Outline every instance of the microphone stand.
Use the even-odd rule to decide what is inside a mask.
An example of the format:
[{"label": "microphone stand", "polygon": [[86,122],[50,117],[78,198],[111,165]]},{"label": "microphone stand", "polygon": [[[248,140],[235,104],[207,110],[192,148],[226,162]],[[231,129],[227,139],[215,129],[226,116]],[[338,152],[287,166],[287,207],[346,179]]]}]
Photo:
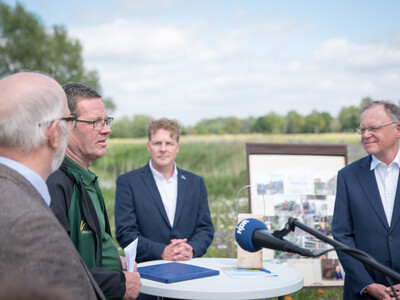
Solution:
[{"label": "microphone stand", "polygon": [[282,237],[295,229],[296,226],[316,237],[321,240],[331,245],[338,251],[342,251],[365,264],[391,278],[400,283],[400,274],[389,268],[379,263],[374,259],[366,253],[362,251],[357,249],[353,249],[335,240],[331,239],[325,235],[312,228],[311,228],[300,222],[295,218],[290,217],[284,228],[280,231],[274,232],[274,236],[278,237]]}]

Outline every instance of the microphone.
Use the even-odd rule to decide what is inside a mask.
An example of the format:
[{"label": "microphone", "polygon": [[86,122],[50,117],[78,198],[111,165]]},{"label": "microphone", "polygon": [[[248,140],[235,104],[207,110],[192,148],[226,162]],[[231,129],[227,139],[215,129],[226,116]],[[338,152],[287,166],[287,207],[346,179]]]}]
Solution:
[{"label": "microphone", "polygon": [[235,232],[235,236],[236,240],[240,247],[247,251],[252,252],[256,252],[262,248],[266,248],[274,250],[284,251],[299,254],[303,256],[312,257],[316,256],[310,251],[306,249],[301,248],[283,239],[275,237],[274,235],[270,233],[264,223],[256,219],[252,218],[248,218],[241,221],[237,226]]}]

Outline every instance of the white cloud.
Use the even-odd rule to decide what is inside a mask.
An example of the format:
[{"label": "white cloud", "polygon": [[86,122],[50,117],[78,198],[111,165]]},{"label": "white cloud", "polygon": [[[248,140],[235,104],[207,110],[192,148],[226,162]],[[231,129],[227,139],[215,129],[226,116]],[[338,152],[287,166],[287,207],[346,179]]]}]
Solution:
[{"label": "white cloud", "polygon": [[[146,11],[156,10],[170,7],[182,1],[183,0],[147,0],[143,1],[121,0],[110,0],[105,1],[101,0],[97,1],[87,1],[72,0],[72,2],[76,2],[73,8],[71,9],[69,18],[84,24],[94,22],[94,23],[109,22],[116,19],[127,18],[131,18],[137,14],[146,13]],[[46,0],[55,2],[60,0]]]},{"label": "white cloud", "polygon": [[364,70],[380,68],[390,68],[390,66],[397,68],[400,64],[400,47],[397,47],[389,43],[384,43],[381,41],[376,41],[375,43],[363,44],[350,43],[346,38],[334,38],[328,40],[314,51],[316,59],[321,61],[336,62],[342,62],[343,65],[353,68]]},{"label": "white cloud", "polygon": [[185,32],[173,27],[150,26],[145,24],[127,20],[117,19],[111,23],[107,23],[96,27],[80,28],[70,28],[71,35],[81,40],[84,45],[84,49],[85,55],[89,58],[106,57],[115,60],[123,59],[127,57],[135,61],[139,60],[150,61],[159,61],[176,59],[178,55],[187,52]]},{"label": "white cloud", "polygon": [[156,8],[158,9],[161,8],[170,6],[176,3],[182,1],[180,0],[150,0],[142,1],[120,0],[116,0],[114,4],[114,5],[117,9],[117,11],[128,13]]},{"label": "white cloud", "polygon": [[[99,71],[105,96],[111,96],[119,107],[116,116],[143,114],[158,117],[166,116],[179,119],[186,125],[191,125],[203,118],[212,118],[218,116],[257,117],[273,111],[285,115],[290,109],[306,115],[312,110],[327,111],[335,117],[342,107],[359,104],[362,98],[367,96],[390,99],[398,96],[400,56],[400,46],[397,38],[360,44],[350,40],[346,37],[327,38],[303,54],[284,54],[285,43],[293,37],[304,37],[319,27],[315,22],[300,23],[289,19],[270,19],[256,20],[243,27],[231,27],[225,30],[213,27],[214,23],[204,18],[180,25],[169,23],[137,21],[120,18],[94,27],[70,28],[70,34],[80,40],[84,47],[85,61],[89,67]],[[260,46],[264,51],[252,51],[253,46]],[[245,12],[240,13],[241,17],[246,18]]]}]

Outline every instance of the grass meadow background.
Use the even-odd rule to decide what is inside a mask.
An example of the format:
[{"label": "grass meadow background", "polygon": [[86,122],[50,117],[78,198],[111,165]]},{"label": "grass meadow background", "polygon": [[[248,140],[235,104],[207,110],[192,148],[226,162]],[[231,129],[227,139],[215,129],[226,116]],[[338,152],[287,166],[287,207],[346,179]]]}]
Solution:
[{"label": "grass meadow background", "polygon": [[[354,133],[322,134],[266,135],[258,134],[240,135],[182,136],[180,142],[180,151],[176,160],[179,167],[193,172],[203,177],[207,188],[211,214],[216,233],[212,244],[206,253],[205,257],[221,257],[236,258],[236,244],[234,236],[234,230],[236,226],[236,198],[239,190],[247,184],[246,147],[246,142],[274,143],[307,143],[330,144],[347,144],[348,161],[351,162],[365,155],[360,142],[360,137]],[[147,139],[109,139],[107,155],[93,163],[91,170],[99,176],[99,181],[105,200],[114,235],[115,229],[114,214],[115,184],[117,176],[146,164],[150,158],[146,146]],[[290,300],[303,299],[341,299],[341,288],[325,288],[323,289],[304,289],[286,297]],[[247,188],[240,193],[240,213],[248,212]]]}]

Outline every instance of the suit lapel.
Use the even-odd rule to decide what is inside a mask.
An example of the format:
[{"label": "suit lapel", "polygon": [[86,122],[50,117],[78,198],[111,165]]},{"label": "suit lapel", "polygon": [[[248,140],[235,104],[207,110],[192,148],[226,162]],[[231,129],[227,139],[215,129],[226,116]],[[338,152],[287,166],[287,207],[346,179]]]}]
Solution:
[{"label": "suit lapel", "polygon": [[163,204],[161,196],[159,192],[152,173],[148,164],[142,169],[142,170],[141,174],[144,185],[147,189],[156,205],[162,217],[168,226],[171,227],[170,223],[165,210],[164,204]]},{"label": "suit lapel", "polygon": [[174,227],[177,222],[182,211],[184,205],[185,199],[186,190],[187,182],[187,178],[180,168],[178,168],[178,188],[177,199],[175,215],[174,222]]},{"label": "suit lapel", "polygon": [[384,226],[388,231],[389,229],[388,223],[387,221],[379,191],[374,172],[373,170],[370,170],[371,157],[370,155],[360,164],[360,168],[356,171],[359,182],[362,188],[365,192],[367,198],[373,209]]}]

